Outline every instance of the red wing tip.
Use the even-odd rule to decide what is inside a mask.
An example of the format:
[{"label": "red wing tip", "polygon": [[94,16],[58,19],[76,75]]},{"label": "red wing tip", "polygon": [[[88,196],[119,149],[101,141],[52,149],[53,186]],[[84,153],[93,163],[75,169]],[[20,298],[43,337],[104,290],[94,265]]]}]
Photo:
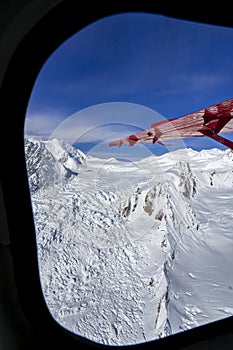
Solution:
[{"label": "red wing tip", "polygon": [[119,148],[122,144],[122,141],[120,140],[116,140],[118,141],[114,141],[110,143],[109,142],[109,147],[119,146]]}]

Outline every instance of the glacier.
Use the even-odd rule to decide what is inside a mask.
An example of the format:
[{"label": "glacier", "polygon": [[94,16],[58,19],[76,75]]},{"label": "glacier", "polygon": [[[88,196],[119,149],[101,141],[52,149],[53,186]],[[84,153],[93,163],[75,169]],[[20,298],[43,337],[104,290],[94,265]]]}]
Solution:
[{"label": "glacier", "polygon": [[159,156],[153,155],[134,162],[123,162],[113,158],[105,159],[88,155],[61,140],[43,140],[25,136],[25,152],[36,234],[40,278],[45,301],[52,316],[63,328],[98,343],[112,345],[130,345],[158,339],[233,315],[233,277],[231,272],[233,263],[232,247],[233,243],[233,154],[231,150],[210,149],[198,152],[191,149],[178,150]]}]

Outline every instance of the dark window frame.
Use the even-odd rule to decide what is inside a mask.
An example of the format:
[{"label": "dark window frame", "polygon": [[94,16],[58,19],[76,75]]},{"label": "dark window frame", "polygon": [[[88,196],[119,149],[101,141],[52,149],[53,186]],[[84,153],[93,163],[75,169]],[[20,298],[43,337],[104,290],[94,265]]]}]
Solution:
[{"label": "dark window frame", "polygon": [[[7,68],[0,93],[0,110],[3,123],[1,139],[1,182],[6,210],[10,237],[10,248],[12,253],[18,294],[23,311],[35,331],[37,341],[42,347],[45,340],[49,339],[53,342],[64,346],[68,349],[78,349],[80,344],[82,349],[92,349],[97,348],[110,349],[114,347],[94,343],[84,338],[77,336],[66,330],[53,319],[48,310],[42,292],[39,275],[35,229],[25,160],[24,137],[24,124],[28,102],[36,79],[41,69],[48,58],[60,45],[72,35],[93,22],[106,16],[126,12],[143,12],[159,14],[167,16],[200,22],[233,27],[233,21],[230,17],[230,11],[226,12],[216,7],[210,13],[208,7],[204,13],[202,7],[196,8],[198,15],[193,13],[193,8],[189,3],[182,8],[178,7],[177,2],[153,1],[145,0],[135,3],[131,0],[112,1],[108,0],[80,2],[65,0],[49,11],[27,34],[16,49]],[[207,340],[214,335],[219,336],[233,328],[233,317],[218,321],[161,339],[146,343],[129,346],[120,346],[116,348],[149,349],[152,345],[154,349],[179,349],[185,346]],[[9,158],[14,160],[9,162]]]}]

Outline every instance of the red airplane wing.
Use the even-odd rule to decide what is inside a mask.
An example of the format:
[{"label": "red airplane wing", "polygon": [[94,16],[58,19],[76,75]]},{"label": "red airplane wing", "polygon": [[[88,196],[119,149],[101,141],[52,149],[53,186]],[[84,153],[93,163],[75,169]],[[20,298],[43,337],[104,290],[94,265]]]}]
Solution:
[{"label": "red airplane wing", "polygon": [[207,136],[233,149],[233,142],[221,137],[218,133],[225,134],[223,133],[233,132],[233,98],[181,117],[161,121],[153,123],[150,128],[144,131],[136,133],[125,138],[111,142],[108,146],[120,146],[123,144],[127,144],[132,147],[136,143],[163,143],[164,141],[175,140],[186,138],[190,138],[203,136]]}]

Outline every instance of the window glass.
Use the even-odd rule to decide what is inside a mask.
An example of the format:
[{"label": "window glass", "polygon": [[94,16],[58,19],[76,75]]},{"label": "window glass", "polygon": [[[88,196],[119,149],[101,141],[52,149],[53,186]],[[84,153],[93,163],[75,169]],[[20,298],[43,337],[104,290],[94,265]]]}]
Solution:
[{"label": "window glass", "polygon": [[[166,124],[167,120],[180,117],[230,99],[232,95],[233,55],[233,29],[189,22],[145,13],[125,13],[104,18],[78,32],[57,49],[42,68],[32,91],[25,122],[25,153],[35,225],[40,276],[45,301],[52,316],[60,325],[74,333],[99,343],[113,345],[137,344],[161,338],[231,316],[233,312],[233,277],[231,272],[233,263],[233,201],[233,154],[231,148],[199,132],[194,120],[183,121],[179,128],[176,122]],[[215,111],[213,107],[203,122],[218,126]],[[145,129],[150,143],[134,142],[136,137],[140,138]],[[158,132],[164,130],[173,137],[163,140]],[[224,128],[231,122],[231,112],[225,120]],[[183,131],[189,127],[191,131],[190,138]],[[232,140],[232,133],[228,132],[227,139]],[[204,116],[198,113],[198,122]],[[152,129],[152,123],[159,123]]]}]

